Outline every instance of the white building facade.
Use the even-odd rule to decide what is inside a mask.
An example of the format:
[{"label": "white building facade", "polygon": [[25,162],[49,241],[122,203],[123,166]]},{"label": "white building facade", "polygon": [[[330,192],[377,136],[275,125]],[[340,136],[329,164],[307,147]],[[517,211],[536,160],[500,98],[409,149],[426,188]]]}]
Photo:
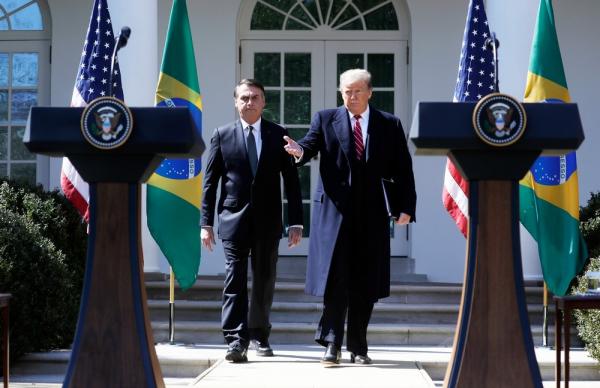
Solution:
[{"label": "white building facade", "polygon": [[[339,72],[349,67],[366,67],[375,75],[373,104],[400,117],[408,134],[417,101],[450,101],[454,90],[468,0],[187,0],[188,10],[193,35],[199,80],[203,98],[203,134],[207,144],[213,128],[236,118],[232,95],[234,85],[242,78],[254,77],[265,83],[267,94],[267,117],[286,126],[294,137],[302,137],[315,111],[340,104],[336,89]],[[50,189],[59,187],[61,160],[31,155],[20,144],[28,107],[34,105],[68,106],[93,2],[89,0],[0,0],[0,118],[0,175],[28,177]],[[590,192],[600,190],[600,179],[594,171],[600,160],[594,144],[600,144],[600,123],[594,120],[600,83],[597,66],[600,61],[600,44],[594,37],[600,36],[600,3],[593,0],[554,0],[557,29],[571,97],[579,106],[586,138],[578,153],[580,204],[585,204]],[[437,282],[463,282],[465,241],[442,206],[441,195],[446,158],[413,156],[418,199],[417,224],[393,230],[392,255],[415,258],[415,271]],[[125,25],[132,27],[131,39],[119,58],[126,102],[131,106],[152,106],[172,0],[108,0],[115,34]],[[538,4],[538,0],[487,0],[486,6],[490,27],[499,39],[500,90],[519,98],[523,95]],[[146,230],[143,236],[145,272],[168,273],[168,264]],[[318,171],[313,163],[300,169],[307,226],[310,215],[311,197]],[[219,243],[215,252],[203,252],[199,274],[223,273],[223,253]],[[525,238],[523,255],[526,278],[539,279],[541,275],[535,252]],[[282,243],[280,254],[297,256],[306,253],[310,231],[303,244],[291,251]]]}]

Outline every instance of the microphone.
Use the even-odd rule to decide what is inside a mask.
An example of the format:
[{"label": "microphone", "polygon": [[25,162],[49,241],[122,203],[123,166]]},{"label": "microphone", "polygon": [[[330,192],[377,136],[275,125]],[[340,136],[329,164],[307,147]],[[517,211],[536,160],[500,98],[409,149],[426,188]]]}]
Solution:
[{"label": "microphone", "polygon": [[127,26],[123,26],[119,34],[115,40],[116,41],[111,58],[111,62],[109,80],[109,91],[108,95],[113,98],[113,83],[114,69],[115,63],[117,59],[117,52],[122,48],[126,46],[131,33],[131,29]]},{"label": "microphone", "polygon": [[117,38],[117,44],[115,50],[116,51],[126,46],[131,33],[131,28],[127,27],[129,26],[123,26]]}]

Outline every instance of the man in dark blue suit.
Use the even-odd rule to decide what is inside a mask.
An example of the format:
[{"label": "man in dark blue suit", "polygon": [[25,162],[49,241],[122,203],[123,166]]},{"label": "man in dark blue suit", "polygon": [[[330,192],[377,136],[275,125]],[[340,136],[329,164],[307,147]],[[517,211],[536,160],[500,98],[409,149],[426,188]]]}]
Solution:
[{"label": "man in dark blue suit", "polygon": [[[222,322],[223,334],[229,347],[225,359],[231,362],[247,362],[247,351],[249,344],[255,348],[257,356],[273,356],[269,341],[271,327],[269,319],[275,283],[278,246],[283,231],[282,218],[281,179],[282,176],[288,202],[288,246],[295,246],[300,242],[302,234],[302,208],[300,187],[297,169],[292,158],[283,149],[287,132],[284,128],[261,117],[265,104],[264,88],[258,81],[244,78],[234,89],[234,102],[241,119],[214,130],[212,137],[205,170],[201,222],[201,239],[204,247],[211,250],[215,244],[213,228],[218,182],[221,186],[217,209],[219,222],[218,235],[222,241],[225,253],[225,281],[223,293]],[[249,256],[251,256],[252,290],[250,306],[248,310],[247,273]]]},{"label": "man in dark blue suit", "polygon": [[400,120],[392,115],[369,106],[369,100],[372,94],[371,75],[366,70],[354,69],[344,72],[340,77],[340,90],[345,106],[318,112],[314,117],[307,135],[297,142],[287,137],[285,149],[301,164],[320,154],[320,177],[315,194],[313,206],[305,291],[309,294],[324,297],[324,305],[315,340],[327,348],[321,362],[325,364],[336,364],[340,362],[345,320],[347,315],[347,333],[346,348],[351,353],[349,361],[364,364],[372,363],[368,355],[367,330],[374,303],[390,294],[390,222],[381,178],[395,181],[396,194],[388,200],[396,205],[397,213],[392,215],[398,225],[404,225],[415,220],[416,195],[411,159]]}]

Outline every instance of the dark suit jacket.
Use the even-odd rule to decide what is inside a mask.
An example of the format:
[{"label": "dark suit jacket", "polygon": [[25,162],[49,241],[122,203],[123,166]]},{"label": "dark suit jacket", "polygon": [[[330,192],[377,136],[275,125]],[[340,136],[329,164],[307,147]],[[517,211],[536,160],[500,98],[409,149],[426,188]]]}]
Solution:
[{"label": "dark suit jacket", "polygon": [[[315,193],[311,223],[306,285],[305,292],[318,296],[324,295],[330,267],[338,238],[348,238],[348,236],[339,236],[340,228],[345,215],[349,213],[353,206],[351,191],[352,179],[350,162],[354,156],[354,146],[347,109],[343,106],[336,109],[325,110],[317,113],[312,120],[311,127],[306,136],[298,142],[305,150],[300,164],[320,153],[320,177]],[[354,285],[361,288],[373,301],[388,296],[390,289],[390,252],[389,219],[386,209],[380,178],[391,178],[401,186],[398,200],[404,213],[411,215],[411,220],[415,221],[416,194],[411,159],[400,120],[392,115],[370,107],[368,134],[366,146],[366,165],[365,182],[368,186],[367,197],[368,203],[366,223],[364,227],[365,238],[357,243],[366,243],[369,255],[365,260],[364,272],[367,284]],[[357,241],[344,241],[343,244],[353,244]]]},{"label": "dark suit jacket", "polygon": [[244,134],[240,120],[216,129],[212,136],[205,170],[202,205],[201,226],[213,226],[218,183],[221,187],[217,208],[219,220],[218,237],[227,240],[248,241],[252,238],[262,238],[269,237],[280,239],[282,234],[282,206],[280,178],[282,175],[288,201],[288,217],[289,225],[302,225],[302,210],[301,195],[297,169],[291,156],[285,152],[283,136],[288,134],[284,128],[263,118],[261,126],[262,147],[255,176],[253,179],[248,159]]}]

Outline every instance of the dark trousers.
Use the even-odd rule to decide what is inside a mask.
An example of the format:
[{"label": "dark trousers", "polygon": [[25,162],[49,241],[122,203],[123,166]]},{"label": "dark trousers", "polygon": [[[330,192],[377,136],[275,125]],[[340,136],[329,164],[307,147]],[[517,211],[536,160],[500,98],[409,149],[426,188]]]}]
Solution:
[{"label": "dark trousers", "polygon": [[364,287],[368,281],[366,274],[365,267],[369,265],[369,253],[366,248],[365,236],[366,220],[366,195],[363,176],[365,172],[365,165],[356,163],[352,169],[353,179],[351,188],[353,203],[352,209],[342,223],[334,251],[325,291],[323,311],[315,337],[316,342],[324,346],[331,342],[341,347],[344,335],[344,324],[347,316],[347,334],[346,347],[348,351],[361,355],[366,355],[368,350],[367,337],[367,329],[371,316],[374,304],[368,297]]},{"label": "dark trousers", "polygon": [[[229,345],[237,344],[244,348],[248,346],[249,340],[255,339],[263,342],[268,340],[271,327],[269,317],[273,299],[275,281],[279,239],[256,239],[250,243],[228,240],[222,240],[225,254],[225,277],[223,294],[222,317],[222,327],[225,340]],[[250,309],[248,309],[248,265],[249,255],[251,264],[252,278],[252,289],[250,301]]]}]

